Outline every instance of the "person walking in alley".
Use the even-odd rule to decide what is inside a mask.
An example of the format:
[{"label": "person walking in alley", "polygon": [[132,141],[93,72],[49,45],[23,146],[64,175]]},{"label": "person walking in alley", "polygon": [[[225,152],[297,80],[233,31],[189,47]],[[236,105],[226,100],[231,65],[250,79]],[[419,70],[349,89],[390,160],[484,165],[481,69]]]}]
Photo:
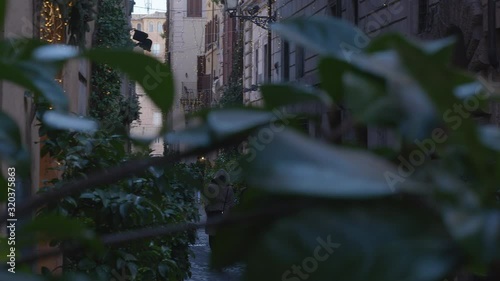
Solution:
[{"label": "person walking in alley", "polygon": [[[207,189],[208,193],[212,195],[208,197],[208,202],[206,203],[205,210],[207,217],[207,222],[208,224],[219,218],[232,208],[235,204],[234,199],[234,192],[232,186],[228,183],[230,183],[230,179],[229,174],[224,170],[222,169],[216,172],[210,183],[208,184]],[[214,226],[207,225],[205,231],[209,236],[209,243],[211,250],[213,247],[216,231],[216,227]]]}]

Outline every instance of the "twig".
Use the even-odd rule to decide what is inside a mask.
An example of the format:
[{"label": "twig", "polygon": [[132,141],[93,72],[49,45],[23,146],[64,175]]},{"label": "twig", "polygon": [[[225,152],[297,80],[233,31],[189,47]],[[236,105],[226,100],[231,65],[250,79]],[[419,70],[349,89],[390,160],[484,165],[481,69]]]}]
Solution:
[{"label": "twig", "polygon": [[[234,225],[242,222],[246,224],[253,220],[260,223],[262,218],[269,219],[274,219],[278,217],[291,214],[305,207],[309,206],[309,204],[294,203],[287,202],[280,204],[273,204],[273,206],[266,209],[262,209],[248,214],[232,215],[216,219],[210,222],[203,222],[195,223],[191,222],[187,223],[172,224],[151,228],[130,231],[102,236],[100,240],[104,245],[116,245],[138,240],[174,234],[185,231],[198,229],[207,226],[225,226]],[[63,249],[57,248],[35,253],[18,259],[17,263],[30,263],[45,258],[62,254],[70,254],[84,249],[84,245],[77,245],[70,248]]]},{"label": "twig", "polygon": [[[29,199],[24,203],[18,206],[16,212],[18,218],[47,204],[55,202],[65,197],[82,192],[87,189],[113,183],[133,175],[139,175],[144,173],[148,167],[155,166],[163,166],[171,164],[180,160],[186,157],[207,153],[222,146],[234,143],[244,138],[240,135],[227,139],[219,143],[215,143],[212,147],[205,147],[193,149],[180,154],[167,157],[155,157],[139,160],[133,160],[112,168],[94,173],[87,178],[78,181],[65,184],[61,188],[37,195]],[[8,218],[8,213],[4,211],[0,218],[0,225],[4,224]]]}]

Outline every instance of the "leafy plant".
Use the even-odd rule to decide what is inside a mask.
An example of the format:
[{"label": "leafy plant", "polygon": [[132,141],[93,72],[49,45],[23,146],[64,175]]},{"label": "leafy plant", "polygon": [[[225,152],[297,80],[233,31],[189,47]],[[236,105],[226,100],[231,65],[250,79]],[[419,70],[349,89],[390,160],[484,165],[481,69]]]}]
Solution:
[{"label": "leafy plant", "polygon": [[[395,33],[374,38],[367,46],[359,46],[359,38],[366,38],[362,31],[338,19],[317,17],[308,19],[299,18],[274,25],[275,32],[292,42],[319,54],[319,72],[321,83],[318,88],[277,85],[262,87],[265,108],[224,108],[198,113],[198,126],[166,134],[167,141],[184,143],[189,150],[161,158],[128,161],[116,167],[100,167],[95,171],[85,171],[86,179],[73,181],[19,207],[17,213],[21,214],[65,200],[70,195],[106,208],[111,214],[118,205],[129,206],[113,222],[102,224],[98,233],[79,236],[89,259],[75,265],[84,272],[97,268],[98,263],[91,260],[104,248],[89,242],[103,233],[119,232],[122,226],[136,228],[132,239],[129,232],[104,237],[103,241],[125,241],[130,243],[123,250],[130,254],[141,238],[156,236],[152,241],[173,239],[171,235],[203,226],[190,223],[170,225],[147,229],[139,221],[156,223],[158,218],[166,215],[147,202],[138,200],[146,191],[158,200],[166,192],[168,201],[156,202],[180,210],[178,202],[189,202],[190,191],[167,193],[176,189],[171,182],[189,184],[196,173],[168,172],[173,163],[181,158],[205,153],[249,140],[250,144],[240,161],[243,179],[248,185],[239,205],[230,215],[216,223],[220,228],[212,258],[212,265],[218,268],[241,262],[246,263],[245,280],[332,280],[372,280],[439,281],[466,270],[498,281],[500,235],[498,201],[500,153],[498,145],[499,128],[476,124],[469,116],[496,97],[489,89],[489,85],[451,67],[449,63],[453,49],[453,41],[448,39],[425,43],[413,41]],[[342,127],[332,128],[331,139],[318,140],[290,127],[291,119],[305,116],[286,113],[285,108],[305,101],[319,103],[332,110],[341,105],[352,112],[354,124],[382,128],[396,136],[397,146],[383,147],[397,157],[386,158],[379,149],[354,147],[336,143],[334,137],[344,132]],[[1,71],[0,76],[43,95],[55,104],[67,122],[46,122],[60,129],[67,127],[80,130],[82,126],[66,126],[75,120],[63,114],[66,103],[55,98],[59,93],[46,76],[32,75],[41,73],[40,50],[52,53],[52,47],[34,46],[24,52],[27,56],[2,57],[2,64],[9,72]],[[120,67],[137,82],[144,78],[136,69],[156,64],[151,58],[130,52],[99,50],[76,54],[57,51],[57,60],[44,60],[43,70],[69,58],[84,57]],[[165,111],[172,107],[173,91],[171,78],[164,78],[161,90],[148,88],[147,92],[158,106]],[[155,267],[149,267],[161,276],[173,258],[156,243],[148,246]],[[119,265],[145,279],[152,274],[147,267],[137,267],[136,257],[116,252],[114,257],[121,259]],[[1,127],[2,143],[11,144],[17,137],[15,126]],[[193,219],[189,212],[180,211],[168,223]],[[165,190],[158,190],[161,170],[170,175]],[[80,222],[84,224],[106,217],[84,214]],[[132,197],[112,197],[113,191],[132,191]],[[0,150],[3,156],[16,163],[16,154]],[[157,256],[163,256],[167,262],[156,267]],[[125,58],[133,62],[134,69],[122,63]],[[73,224],[64,224],[70,229],[80,229]],[[22,151],[22,147],[10,145],[16,151]],[[121,180],[132,177],[132,183]]]},{"label": "leafy plant", "polygon": [[[95,63],[92,68],[92,75],[91,77],[92,93],[89,100],[90,116],[99,120],[105,128],[111,131],[122,129],[133,121],[138,119],[140,107],[135,92],[129,96],[123,95],[121,91],[123,80],[123,75],[116,69],[108,65],[104,64]],[[99,12],[97,17],[93,43],[94,48],[132,49],[133,44],[130,38],[130,33],[122,5],[122,1],[116,0],[107,0],[105,1],[100,1],[98,8]]]}]

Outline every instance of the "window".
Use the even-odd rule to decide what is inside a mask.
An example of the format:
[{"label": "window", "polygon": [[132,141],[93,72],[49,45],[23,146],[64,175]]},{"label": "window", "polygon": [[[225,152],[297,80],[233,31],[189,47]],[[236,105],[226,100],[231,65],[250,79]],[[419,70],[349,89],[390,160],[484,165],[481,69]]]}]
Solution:
[{"label": "window", "polygon": [[187,17],[201,17],[202,15],[202,5],[201,0],[187,0]]},{"label": "window", "polygon": [[159,33],[163,33],[163,26],[161,22],[158,22],[157,25],[157,32]]},{"label": "window", "polygon": [[258,80],[259,74],[258,68],[259,62],[259,49],[255,49],[255,64],[254,68],[255,76],[255,84],[259,84],[260,81]]},{"label": "window", "polygon": [[331,16],[340,18],[342,17],[341,12],[342,14],[341,3],[336,0],[328,0],[328,4],[326,8],[326,13]]},{"label": "window", "polygon": [[270,82],[269,79],[269,74],[270,74],[268,70],[269,63],[268,59],[269,49],[268,51],[268,46],[266,43],[264,46],[263,62],[264,60],[263,67],[263,72],[265,77],[264,78],[266,82]]},{"label": "window", "polygon": [[425,32],[428,14],[428,0],[419,0],[418,15],[418,33],[422,33]]},{"label": "window", "polygon": [[142,31],[142,27],[141,23],[137,23],[137,25],[136,29],[140,31]]},{"label": "window", "polygon": [[149,24],[149,28],[148,31],[150,32],[154,32],[154,27],[153,23],[150,22]]},{"label": "window", "polygon": [[161,112],[154,112],[153,115],[153,125],[157,126],[161,126],[162,124],[162,116]]},{"label": "window", "polygon": [[289,77],[290,59],[290,54],[289,45],[288,41],[283,41],[282,47],[283,45],[282,58],[282,75],[283,81],[289,81]]},{"label": "window", "polygon": [[304,76],[304,48],[299,46],[296,46],[296,52],[295,50],[296,60],[295,64],[296,70],[296,78],[300,78]]},{"label": "window", "polygon": [[218,43],[219,39],[219,20],[217,15],[215,15],[214,24],[214,33],[215,39],[214,37],[214,42]]},{"label": "window", "polygon": [[151,53],[152,52],[155,56],[159,56],[160,54],[160,44],[158,43],[154,43],[152,47]]},{"label": "window", "polygon": [[359,11],[358,0],[353,0],[353,10],[354,24],[357,25],[358,25],[359,19]]}]

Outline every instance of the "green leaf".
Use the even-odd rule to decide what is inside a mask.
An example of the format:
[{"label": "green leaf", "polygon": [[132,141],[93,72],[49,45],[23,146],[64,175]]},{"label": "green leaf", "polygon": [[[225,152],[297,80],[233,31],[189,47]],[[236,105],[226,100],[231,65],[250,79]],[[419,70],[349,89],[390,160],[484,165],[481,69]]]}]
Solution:
[{"label": "green leaf", "polygon": [[494,209],[488,210],[467,211],[462,209],[448,207],[443,209],[443,217],[452,236],[463,248],[466,253],[472,257],[472,262],[477,265],[482,264],[488,264],[500,258],[500,212]]},{"label": "green leaf", "polygon": [[318,66],[320,79],[321,79],[320,87],[328,93],[335,103],[339,104],[343,103],[344,99],[344,85],[342,79],[344,73],[349,70],[353,69],[352,65],[342,60],[332,57],[326,57],[321,59]]},{"label": "green leaf", "polygon": [[436,218],[436,214],[421,207],[407,202],[382,201],[370,204],[351,202],[344,203],[336,202],[326,203],[280,220],[273,225],[250,251],[244,280],[259,280],[263,281],[280,280],[331,280],[333,275],[338,280],[363,281],[369,280],[374,281],[402,280],[409,281],[430,281],[441,280],[452,271],[460,258],[440,221],[428,218]]},{"label": "green leaf", "polygon": [[86,118],[68,115],[60,112],[54,111],[47,111],[43,116],[43,120],[45,124],[53,128],[58,129],[69,130],[83,132],[92,134],[97,131],[98,127],[96,122],[92,120]]},{"label": "green leaf", "polygon": [[415,39],[406,37],[400,33],[386,33],[376,37],[369,44],[365,51],[368,53],[372,53],[389,50],[390,49],[397,49],[398,46],[402,44],[410,44],[419,49],[434,59],[438,60],[439,63],[446,65],[450,63],[454,48],[455,48],[455,40],[453,37],[449,37],[436,40],[426,41],[417,40]]},{"label": "green leaf", "polygon": [[479,127],[479,135],[482,143],[487,147],[498,152],[500,152],[500,129],[497,127],[493,125],[487,125]]},{"label": "green leaf", "polygon": [[73,46],[57,44],[52,44],[50,45],[44,45],[39,47],[33,51],[32,58],[40,62],[45,63],[50,63],[55,62],[64,61],[75,58],[79,55],[78,49]]},{"label": "green leaf", "polygon": [[287,130],[272,134],[272,141],[260,149],[256,147],[249,147],[250,153],[255,155],[254,159],[246,165],[248,169],[246,175],[247,182],[251,185],[273,193],[294,194],[309,196],[341,198],[371,198],[391,196],[396,191],[407,191],[418,192],[416,188],[421,186],[400,176],[397,168],[387,161],[367,152],[330,146],[311,139],[291,130]]},{"label": "green leaf", "polygon": [[90,240],[94,238],[94,233],[74,218],[70,218],[57,215],[47,214],[48,215],[43,215],[36,218],[32,221],[26,224],[19,233],[24,233],[29,234],[38,233],[46,239],[53,239],[58,240],[63,239],[67,239]]},{"label": "green leaf", "polygon": [[217,140],[221,140],[231,136],[247,132],[255,128],[270,123],[268,122],[283,121],[287,121],[283,118],[293,117],[295,116],[283,115],[275,111],[274,114],[268,111],[235,109],[225,109],[223,110],[213,111],[208,114],[206,118],[206,122],[210,129],[213,137]]},{"label": "green leaf", "polygon": [[79,261],[78,265],[78,269],[85,271],[90,270],[95,268],[97,264],[96,263],[96,262],[89,258],[83,258],[83,259]]},{"label": "green leaf", "polygon": [[83,53],[83,57],[90,59],[95,62],[105,64],[111,67],[116,68],[128,75],[130,79],[140,84],[147,94],[155,104],[160,109],[164,112],[168,112],[173,103],[174,95],[173,77],[169,67],[152,57],[132,51],[111,49],[93,49]]},{"label": "green leaf", "polygon": [[182,143],[192,148],[201,147],[207,147],[235,136],[246,134],[257,127],[262,126],[271,122],[290,122],[285,118],[294,118],[295,116],[281,112],[276,109],[273,113],[266,111],[254,109],[224,109],[220,110],[214,110],[205,115],[206,122],[202,125],[195,127],[188,128],[179,132],[168,132],[165,137],[168,143]]},{"label": "green leaf", "polygon": [[[464,102],[455,97],[455,88],[471,81],[461,72],[451,69],[440,60],[429,54],[424,50],[416,47],[410,43],[404,40],[397,40],[396,48],[402,63],[404,64],[407,70],[418,83],[422,90],[426,92],[428,97],[433,103],[439,114],[451,129],[449,140],[462,146],[467,148],[468,152],[467,158],[472,162],[471,171],[482,183],[481,191],[484,197],[487,197],[490,189],[497,184],[490,177],[485,159],[487,159],[489,153],[481,144],[477,132],[476,127],[469,113],[469,118],[462,116],[458,116],[457,107],[464,107]],[[479,108],[480,102],[475,110]]]},{"label": "green leaf", "polygon": [[279,108],[283,106],[301,103],[313,102],[317,102],[322,104],[326,106],[331,106],[332,101],[329,97],[318,91],[311,88],[307,88],[302,86],[297,85],[281,84],[269,84],[261,86],[262,95],[264,99],[265,107],[271,110]]},{"label": "green leaf", "polygon": [[357,72],[348,72],[343,75],[343,86],[345,90],[343,100],[345,100],[345,105],[353,114],[355,118],[368,125],[385,126],[393,126],[403,122],[401,127],[406,128],[411,125],[404,122],[406,115],[401,105],[405,103],[398,98],[396,94],[391,95],[388,91],[385,81],[379,78],[369,74],[355,71]]},{"label": "green leaf", "polygon": [[55,80],[54,74],[55,70],[51,71],[48,67],[30,62],[21,62],[15,65],[16,68],[21,70],[24,77],[32,82],[19,85],[40,94],[42,94],[52,106],[56,109],[64,111],[68,110],[68,100],[61,87]]},{"label": "green leaf", "polygon": [[362,31],[350,23],[338,18],[323,16],[309,17],[311,18],[300,17],[291,19],[271,25],[271,29],[283,38],[293,43],[298,44],[315,52],[321,55],[331,55],[345,61],[350,61],[354,53],[360,53],[362,49],[368,45],[370,38]]},{"label": "green leaf", "polygon": [[207,147],[211,145],[212,141],[209,127],[205,124],[204,124],[197,127],[184,129],[184,130],[176,132],[170,132],[165,135],[165,139],[167,143],[171,144],[180,143],[184,144],[190,147]]},{"label": "green leaf", "polygon": [[169,270],[169,265],[164,262],[163,262],[158,265],[158,271],[163,278],[167,278]]},{"label": "green leaf", "polygon": [[399,126],[402,134],[408,140],[422,139],[427,137],[440,121],[432,103],[413,78],[408,73],[401,63],[397,53],[393,51],[388,51],[368,55],[362,54],[353,59],[350,65],[338,59],[330,57],[322,59],[320,63],[321,87],[325,89],[333,99],[351,111],[358,121],[368,125],[377,126]]}]

